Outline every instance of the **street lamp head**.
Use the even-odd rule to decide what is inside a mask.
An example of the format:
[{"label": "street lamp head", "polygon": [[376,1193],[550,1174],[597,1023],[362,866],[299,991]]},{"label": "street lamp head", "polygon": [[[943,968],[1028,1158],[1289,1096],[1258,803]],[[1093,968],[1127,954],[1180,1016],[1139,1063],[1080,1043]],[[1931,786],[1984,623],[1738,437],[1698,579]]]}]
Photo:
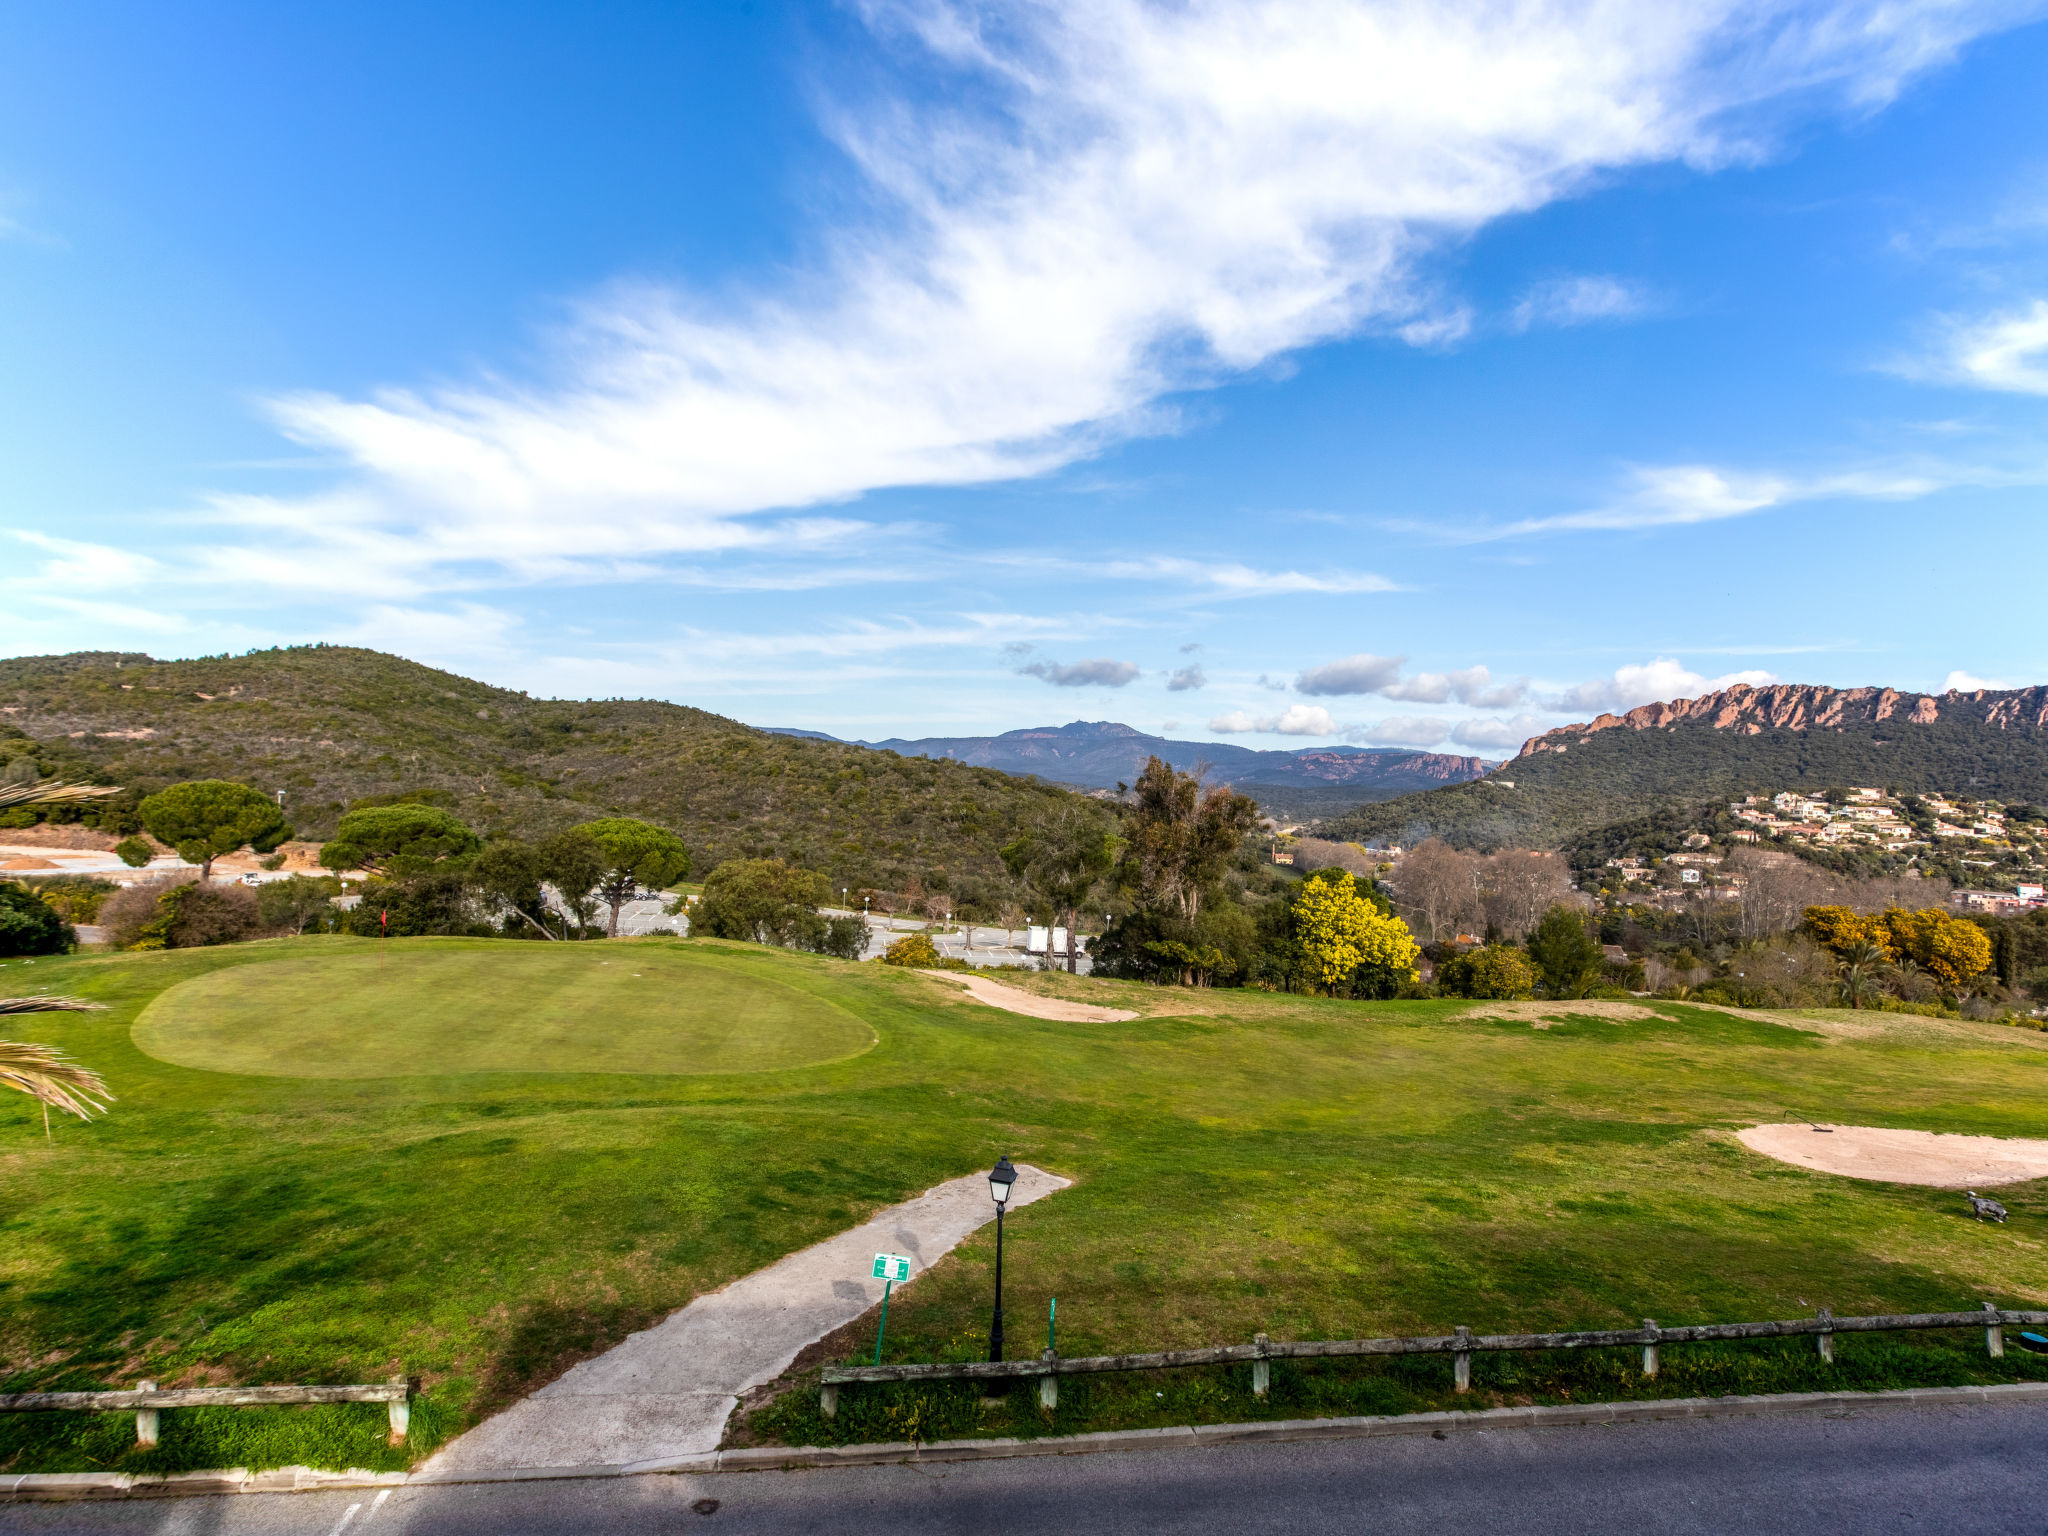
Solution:
[{"label": "street lamp head", "polygon": [[1017,1176],[1016,1169],[1005,1154],[989,1175],[991,1196],[999,1206],[1005,1206]]}]

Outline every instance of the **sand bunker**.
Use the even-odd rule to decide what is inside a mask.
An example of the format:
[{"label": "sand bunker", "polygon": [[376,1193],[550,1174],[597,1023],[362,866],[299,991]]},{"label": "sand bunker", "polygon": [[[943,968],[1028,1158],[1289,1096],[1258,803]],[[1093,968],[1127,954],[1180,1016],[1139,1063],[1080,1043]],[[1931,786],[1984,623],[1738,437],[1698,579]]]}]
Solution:
[{"label": "sand bunker", "polygon": [[1136,1012],[1079,1003],[1041,996],[979,976],[956,972],[925,970],[922,974],[961,985],[976,1002],[1021,1015],[1062,1022],[1121,1022],[1139,1018]]},{"label": "sand bunker", "polygon": [[1822,1133],[1802,1123],[1760,1125],[1740,1132],[1738,1139],[1753,1151],[1807,1169],[1863,1179],[1957,1189],[1995,1186],[2048,1176],[2048,1140],[2007,1138],[1837,1125]]}]

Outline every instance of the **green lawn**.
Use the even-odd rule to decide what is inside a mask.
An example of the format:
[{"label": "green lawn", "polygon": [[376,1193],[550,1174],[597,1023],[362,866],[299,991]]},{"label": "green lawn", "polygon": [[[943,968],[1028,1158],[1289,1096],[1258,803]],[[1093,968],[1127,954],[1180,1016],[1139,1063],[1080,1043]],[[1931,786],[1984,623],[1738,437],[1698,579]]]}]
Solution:
[{"label": "green lawn", "polygon": [[[2009,1189],[2010,1227],[1979,1226],[1943,1191],[1854,1183],[1758,1159],[1727,1133],[1788,1110],[1842,1122],[2027,1136],[2048,1125],[2048,1037],[1913,1019],[1773,1019],[1672,1006],[1657,1020],[1471,1021],[1452,1004],[1360,1004],[1029,977],[1027,985],[1146,1009],[1131,1024],[1060,1024],[993,1011],[917,974],[710,941],[644,940],[574,946],[453,940],[307,939],[202,951],[66,958],[0,966],[0,992],[75,991],[110,1004],[105,1014],[23,1016],[8,1032],[57,1044],[104,1072],[120,1100],[104,1122],[43,1127],[25,1099],[0,1105],[0,1343],[8,1390],[134,1381],[374,1381],[403,1368],[425,1384],[409,1450],[381,1448],[378,1408],[167,1413],[163,1448],[143,1456],[117,1416],[0,1415],[0,1471],[312,1462],[393,1466],[696,1294],[1007,1151],[1079,1181],[1013,1220],[1006,1262],[1012,1339],[1035,1350],[1048,1298],[1058,1295],[1063,1353],[1097,1353],[1274,1337],[1595,1326],[1889,1310],[2048,1304],[2041,1263],[2048,1203],[2034,1185]],[[1276,1371],[1275,1403],[1254,1406],[1229,1372],[1070,1385],[1054,1423],[965,1394],[853,1391],[830,1426],[793,1394],[756,1428],[806,1438],[1091,1426],[1284,1411],[1364,1411],[1448,1401],[1446,1362]],[[1923,1345],[1856,1339],[1831,1373],[1797,1349],[1667,1351],[1667,1390],[1999,1378],[1967,1339]],[[978,1238],[904,1293],[892,1307],[889,1359],[971,1356],[985,1327],[992,1243]],[[1621,1358],[1481,1361],[1479,1401],[1644,1391]]]},{"label": "green lawn", "polygon": [[176,984],[147,1005],[131,1032],[137,1046],[162,1061],[214,1072],[302,1078],[389,1078],[454,1073],[592,1073],[631,1074],[750,1073],[804,1066],[857,1054],[874,1045],[876,1034],[861,1018],[823,998],[673,944],[654,948],[532,943],[481,949],[443,940],[421,940],[388,955],[357,951],[297,953],[269,964],[226,968]]}]

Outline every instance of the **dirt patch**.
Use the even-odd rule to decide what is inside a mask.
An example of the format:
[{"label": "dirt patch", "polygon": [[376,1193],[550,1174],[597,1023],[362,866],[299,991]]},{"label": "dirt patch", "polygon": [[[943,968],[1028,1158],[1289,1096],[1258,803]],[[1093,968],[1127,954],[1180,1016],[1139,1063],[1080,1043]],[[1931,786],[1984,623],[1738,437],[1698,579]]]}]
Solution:
[{"label": "dirt patch", "polygon": [[1990,1187],[2048,1176],[2048,1140],[1993,1137],[1856,1126],[1830,1126],[1818,1130],[1808,1122],[1760,1125],[1738,1132],[1738,1139],[1752,1151],[1810,1170],[1869,1180],[1956,1189]]},{"label": "dirt patch", "polygon": [[8,828],[0,832],[0,842],[10,847],[65,849],[83,851],[111,851],[119,840],[113,835],[77,824],[59,824],[42,823],[26,827]]},{"label": "dirt patch", "polygon": [[1110,1008],[1038,995],[979,976],[960,972],[925,970],[921,974],[963,987],[974,1001],[1020,1015],[1063,1022],[1125,1022],[1141,1016],[1132,1010]]},{"label": "dirt patch", "polygon": [[1527,1022],[1538,1028],[1560,1023],[1573,1016],[1635,1021],[1662,1017],[1653,1009],[1638,1003],[1608,998],[1576,1000],[1499,1000],[1482,1002],[1454,1017],[1458,1020],[1494,1019],[1511,1022]]}]

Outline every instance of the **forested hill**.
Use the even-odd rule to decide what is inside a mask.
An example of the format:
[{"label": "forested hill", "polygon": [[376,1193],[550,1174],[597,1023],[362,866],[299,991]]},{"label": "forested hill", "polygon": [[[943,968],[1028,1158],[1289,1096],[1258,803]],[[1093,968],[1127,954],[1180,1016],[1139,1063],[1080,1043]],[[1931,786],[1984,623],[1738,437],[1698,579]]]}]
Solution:
[{"label": "forested hill", "polygon": [[1671,806],[1768,790],[1876,786],[1911,792],[1942,790],[2012,801],[2048,801],[2048,687],[1922,695],[1877,688],[1842,690],[1806,685],[1776,685],[1760,689],[1741,686],[1696,699],[1657,704],[1548,732],[1486,778],[1363,806],[1321,823],[1317,835],[1343,840],[1412,842],[1433,834],[1466,847],[1552,847],[1593,829]]},{"label": "forested hill", "polygon": [[287,810],[302,836],[325,837],[350,801],[423,790],[482,830],[533,833],[612,812],[644,816],[682,834],[700,872],[731,856],[782,856],[828,872],[844,884],[903,890],[907,878],[1005,885],[996,850],[1042,807],[1071,793],[987,769],[757,731],[718,715],[661,701],[541,701],[368,649],[318,645],[169,663],[134,654],[94,653],[0,660],[0,765],[28,756],[43,770],[122,784],[135,796],[179,779],[218,776],[285,793]]}]

